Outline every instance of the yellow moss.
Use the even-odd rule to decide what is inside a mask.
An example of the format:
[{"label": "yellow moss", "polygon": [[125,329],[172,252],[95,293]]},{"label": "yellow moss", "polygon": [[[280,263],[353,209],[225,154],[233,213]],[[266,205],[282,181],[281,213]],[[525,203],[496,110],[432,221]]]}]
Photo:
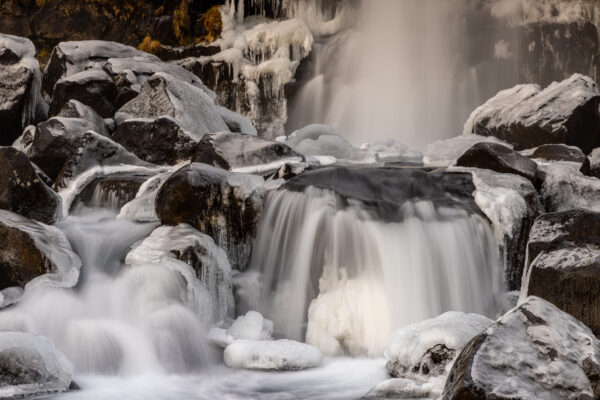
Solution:
[{"label": "yellow moss", "polygon": [[154,16],[159,16],[163,14],[164,14],[164,5],[162,5],[154,11]]},{"label": "yellow moss", "polygon": [[180,45],[183,45],[189,42],[188,34],[190,27],[191,23],[189,13],[189,9],[188,0],[182,0],[179,8],[174,11],[173,25],[174,33]]},{"label": "yellow moss", "polygon": [[205,29],[206,33],[203,40],[210,43],[214,41],[220,37],[222,32],[222,19],[220,10],[220,6],[212,6],[200,19]]},{"label": "yellow moss", "polygon": [[155,40],[152,40],[151,36],[147,35],[142,42],[138,45],[138,49],[152,54],[156,54],[162,47],[159,41]]}]

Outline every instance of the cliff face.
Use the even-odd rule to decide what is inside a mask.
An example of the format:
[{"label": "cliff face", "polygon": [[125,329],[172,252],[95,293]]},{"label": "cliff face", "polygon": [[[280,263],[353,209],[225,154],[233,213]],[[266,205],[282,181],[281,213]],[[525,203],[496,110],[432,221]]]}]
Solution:
[{"label": "cliff face", "polygon": [[[180,40],[176,37],[174,20],[181,7],[181,0],[2,0],[0,4],[0,32],[31,38],[39,52],[48,52],[61,41],[96,39],[114,41],[136,46],[148,35],[163,44],[174,45],[180,44]],[[191,39],[205,35],[204,28],[199,18],[211,7],[222,4],[220,0],[194,0],[185,7],[184,24],[182,31]]]}]

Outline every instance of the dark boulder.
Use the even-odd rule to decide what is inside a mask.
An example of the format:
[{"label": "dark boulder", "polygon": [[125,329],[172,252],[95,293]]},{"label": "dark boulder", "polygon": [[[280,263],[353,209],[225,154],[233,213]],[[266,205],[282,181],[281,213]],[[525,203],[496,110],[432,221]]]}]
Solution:
[{"label": "dark boulder", "polygon": [[0,127],[0,145],[11,145],[16,138],[20,136],[24,128],[28,125],[36,122],[36,118],[43,108],[39,90],[41,82],[39,64],[35,58],[35,49],[31,41],[25,38],[7,35],[0,33]]},{"label": "dark boulder", "polygon": [[483,142],[476,144],[468,150],[456,161],[456,165],[462,167],[469,167],[487,169],[502,173],[507,173],[519,175],[531,181],[535,180],[537,168],[537,164],[528,158],[523,156],[507,147],[496,143]]},{"label": "dark boulder", "polygon": [[233,267],[244,271],[250,260],[250,255],[264,201],[264,179],[251,175],[230,173],[204,164],[194,163],[183,167],[174,173],[162,185],[156,197],[156,211],[162,224],[171,225],[185,223],[212,237],[217,245],[225,250]]},{"label": "dark boulder", "polygon": [[279,162],[290,161],[301,161],[305,158],[285,144],[270,140],[259,138],[255,136],[244,134],[227,132],[214,134],[205,135],[196,147],[193,161],[208,164],[228,170],[232,169]]},{"label": "dark boulder", "polygon": [[59,80],[55,85],[49,110],[49,115],[56,115],[69,100],[76,100],[91,108],[104,118],[112,118],[119,107],[117,103],[118,90],[116,85],[111,77],[107,73],[100,69],[93,69],[68,76]]},{"label": "dark boulder", "polygon": [[560,143],[578,147],[587,153],[600,146],[600,93],[594,81],[588,77],[579,74],[575,74],[562,82],[555,82],[543,90],[537,85],[519,85],[501,92],[473,112],[465,125],[464,133],[485,136],[494,136],[511,144],[518,150],[528,149],[545,144],[555,144]]},{"label": "dark boulder", "polygon": [[600,381],[598,371],[600,371],[600,342],[594,335],[589,328],[576,319],[545,300],[535,297],[529,297],[520,305],[503,316],[485,331],[471,340],[459,355],[447,379],[442,398],[448,400],[550,399],[596,399],[600,393]]},{"label": "dark boulder", "polygon": [[589,176],[594,177],[600,179],[600,147],[592,151],[585,159],[580,170],[583,174]]},{"label": "dark boulder", "polygon": [[190,160],[194,154],[198,141],[194,138],[184,132],[178,123],[171,117],[160,117],[153,119],[129,119],[119,124],[112,136],[112,139],[119,143],[143,160],[156,164],[163,165],[174,165],[182,161]]},{"label": "dark boulder", "polygon": [[21,137],[15,142],[14,146],[21,150],[37,165],[47,174],[52,181],[56,179],[65,162],[76,148],[75,142],[84,133],[91,130],[108,137],[108,132],[102,118],[89,108],[75,100],[69,100],[57,116],[39,124],[35,127],[30,127],[26,129]]},{"label": "dark boulder", "polygon": [[540,296],[577,318],[591,328],[596,335],[600,334],[600,213],[581,210],[570,211],[545,214],[539,217],[532,228],[527,249],[528,263],[524,276],[522,291],[523,295]]},{"label": "dark boulder", "polygon": [[0,147],[0,209],[9,210],[29,218],[50,224],[54,223],[59,218],[61,201],[59,196],[49,187],[44,183],[43,178],[36,171],[34,166],[24,153],[12,147]]},{"label": "dark boulder", "polygon": [[580,163],[584,161],[586,157],[584,153],[577,147],[573,146],[569,146],[562,144],[547,144],[539,146],[539,147],[521,152],[521,154],[530,158],[553,162],[558,161],[578,162]]}]

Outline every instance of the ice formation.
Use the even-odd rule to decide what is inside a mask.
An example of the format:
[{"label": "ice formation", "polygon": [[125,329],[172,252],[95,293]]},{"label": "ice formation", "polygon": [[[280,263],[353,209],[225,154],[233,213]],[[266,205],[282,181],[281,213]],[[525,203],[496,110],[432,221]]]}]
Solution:
[{"label": "ice formation", "polygon": [[270,320],[264,319],[262,315],[255,311],[249,311],[245,315],[238,317],[226,332],[230,336],[236,340],[251,340],[255,341],[270,340],[273,329],[273,324]]},{"label": "ice formation", "polygon": [[224,358],[226,365],[232,368],[243,369],[291,371],[317,367],[321,364],[322,356],[319,350],[315,347],[310,345],[289,340],[282,339],[275,341],[256,341],[238,340],[228,346],[224,352]]},{"label": "ice formation", "polygon": [[119,219],[125,219],[136,222],[158,222],[159,219],[156,213],[155,206],[156,196],[161,185],[171,176],[172,172],[180,168],[180,165],[173,167],[166,172],[159,173],[145,181],[140,187],[134,199],[126,204],[122,207],[118,216]]},{"label": "ice formation", "polygon": [[540,193],[543,202],[550,211],[564,211],[577,208],[581,208],[590,210],[600,212],[600,181],[596,178],[584,176],[579,170],[580,166],[578,163],[563,162],[539,166],[544,172],[544,179]]}]

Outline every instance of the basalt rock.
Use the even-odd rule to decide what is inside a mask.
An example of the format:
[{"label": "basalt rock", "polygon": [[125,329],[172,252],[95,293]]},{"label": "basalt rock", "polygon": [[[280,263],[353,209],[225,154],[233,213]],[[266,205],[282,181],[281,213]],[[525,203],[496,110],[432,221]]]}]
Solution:
[{"label": "basalt rock", "polygon": [[560,144],[549,144],[545,145],[542,145],[534,149],[532,149],[521,152],[521,154],[526,156],[532,159],[536,159],[551,162],[561,161],[582,163],[586,158],[585,154],[577,147]]},{"label": "basalt rock", "polygon": [[60,215],[60,208],[61,202],[59,196],[49,187],[45,184],[33,165],[25,154],[12,147],[0,147],[0,209],[9,210],[29,218],[50,224],[54,223]]},{"label": "basalt rock", "polygon": [[484,143],[476,144],[468,150],[457,160],[456,165],[460,167],[470,167],[487,169],[502,173],[509,173],[519,175],[531,181],[535,180],[537,166],[535,162],[525,157],[505,146],[495,143]]},{"label": "basalt rock", "polygon": [[593,177],[600,179],[600,148],[596,148],[584,160],[580,170],[585,175]]}]

